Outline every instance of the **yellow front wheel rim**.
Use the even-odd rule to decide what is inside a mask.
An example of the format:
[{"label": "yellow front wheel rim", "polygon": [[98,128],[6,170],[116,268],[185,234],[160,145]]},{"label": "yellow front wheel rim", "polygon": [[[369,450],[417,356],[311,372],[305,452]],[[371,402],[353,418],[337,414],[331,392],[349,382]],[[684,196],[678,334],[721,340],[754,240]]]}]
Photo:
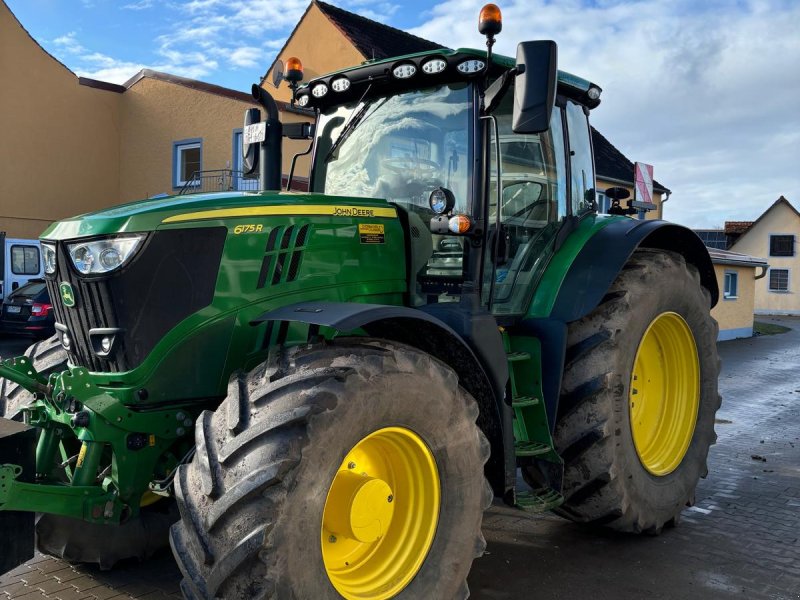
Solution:
[{"label": "yellow front wheel rim", "polygon": [[391,427],[378,430],[360,440],[349,452],[340,466],[329,488],[323,513],[321,532],[322,555],[328,577],[338,592],[347,599],[364,598],[377,600],[393,597],[408,585],[420,569],[431,547],[438,522],[441,494],[438,471],[432,452],[417,434],[407,428]]},{"label": "yellow front wheel rim", "polygon": [[638,457],[647,471],[656,476],[664,476],[674,471],[682,461],[690,445],[696,424],[700,393],[700,374],[697,348],[690,328],[684,319],[675,312],[664,312],[656,317],[647,328],[639,344],[635,358],[629,393],[631,431]]}]

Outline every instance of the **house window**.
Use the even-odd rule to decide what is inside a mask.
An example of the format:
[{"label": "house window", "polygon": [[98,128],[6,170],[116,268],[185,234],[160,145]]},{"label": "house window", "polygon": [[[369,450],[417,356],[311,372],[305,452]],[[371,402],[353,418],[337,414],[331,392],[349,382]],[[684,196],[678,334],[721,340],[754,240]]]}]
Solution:
[{"label": "house window", "polygon": [[794,256],[794,235],[770,235],[770,256]]},{"label": "house window", "polygon": [[18,275],[38,275],[40,271],[40,265],[39,250],[36,246],[26,245],[13,245],[10,250],[11,256],[11,269],[13,274]]},{"label": "house window", "polygon": [[190,182],[194,185],[199,185],[199,180],[192,181],[195,173],[202,170],[202,140],[198,138],[179,141],[173,143],[173,187],[181,187]]},{"label": "house window", "polygon": [[724,292],[724,299],[736,299],[738,296],[738,273],[733,271],[725,271]]},{"label": "house window", "polygon": [[769,274],[769,290],[775,292],[788,292],[789,290],[788,284],[789,278],[789,269],[770,269]]},{"label": "house window", "polygon": [[601,214],[608,214],[608,211],[611,205],[610,199],[602,192],[596,192],[597,211]]}]

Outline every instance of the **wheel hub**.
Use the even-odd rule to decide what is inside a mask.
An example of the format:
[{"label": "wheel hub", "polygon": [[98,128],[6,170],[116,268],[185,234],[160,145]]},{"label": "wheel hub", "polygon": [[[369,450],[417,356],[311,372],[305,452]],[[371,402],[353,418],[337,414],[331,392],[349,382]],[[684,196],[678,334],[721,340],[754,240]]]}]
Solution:
[{"label": "wheel hub", "polygon": [[324,527],[335,535],[339,534],[364,543],[372,543],[383,537],[390,525],[394,511],[394,498],[391,487],[381,479],[370,477],[364,474],[357,474],[351,471],[344,471],[337,474],[331,487],[328,498],[331,508],[325,515]]},{"label": "wheel hub", "polygon": [[675,312],[664,312],[655,318],[644,333],[636,353],[630,384],[629,400],[631,432],[639,459],[647,471],[656,476],[664,476],[675,470],[684,458],[693,437],[699,405],[700,375],[698,353],[692,332],[685,320]]},{"label": "wheel hub", "polygon": [[328,577],[335,588],[344,598],[380,600],[394,597],[408,585],[420,569],[431,547],[438,523],[441,495],[438,470],[432,453],[424,441],[413,431],[398,426],[378,430],[361,439],[348,453],[331,482],[324,509],[321,527],[322,556]]}]

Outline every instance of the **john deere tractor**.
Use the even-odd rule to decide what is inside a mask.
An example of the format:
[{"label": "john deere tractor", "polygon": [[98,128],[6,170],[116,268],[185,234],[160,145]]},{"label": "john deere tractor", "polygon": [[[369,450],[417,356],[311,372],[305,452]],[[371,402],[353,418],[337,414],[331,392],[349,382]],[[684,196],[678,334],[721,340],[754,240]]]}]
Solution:
[{"label": "john deere tractor", "polygon": [[[0,365],[0,523],[3,572],[32,556],[35,535],[42,552],[109,567],[122,558],[143,558],[169,542],[182,574],[186,598],[465,598],[471,561],[483,553],[482,514],[494,499],[530,512],[553,510],[567,519],[633,533],[655,533],[675,523],[705,472],[718,398],[717,326],[708,313],[719,295],[708,253],[692,231],[667,222],[597,214],[588,114],[599,104],[600,87],[557,69],[555,42],[520,42],[515,59],[491,54],[491,45],[500,29],[499,11],[489,5],[480,18],[489,50],[438,50],[363,64],[294,86],[295,103],[316,116],[314,125],[281,126],[272,97],[253,86],[267,120],[248,111],[246,165],[260,176],[263,191],[198,194],[140,201],[57,222],[42,234],[48,288],[55,307],[57,336]],[[313,159],[308,193],[281,191],[281,135],[311,139]]]}]

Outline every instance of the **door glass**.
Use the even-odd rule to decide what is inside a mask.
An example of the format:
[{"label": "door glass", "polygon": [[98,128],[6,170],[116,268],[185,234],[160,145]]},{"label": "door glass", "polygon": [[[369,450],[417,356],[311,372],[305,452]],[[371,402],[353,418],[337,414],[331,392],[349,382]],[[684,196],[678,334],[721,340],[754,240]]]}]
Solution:
[{"label": "door glass", "polygon": [[[497,200],[496,141],[493,128],[490,123],[490,141],[489,228],[491,232],[484,275],[484,303],[488,300],[492,288],[492,311],[496,314],[520,314],[525,312],[536,282],[551,252],[553,238],[566,211],[567,196],[565,180],[566,173],[561,111],[558,107],[554,108],[549,131],[539,134],[515,134],[511,127],[513,87],[507,94],[494,114],[497,119],[499,129],[501,180],[500,229],[498,233],[496,223],[498,207]],[[495,239],[499,234],[500,239],[495,257]]]},{"label": "door glass", "polygon": [[570,193],[572,214],[579,215],[591,209],[595,185],[591,141],[587,118],[582,107],[570,101],[567,105],[566,110],[570,149],[571,181],[571,188]]}]

